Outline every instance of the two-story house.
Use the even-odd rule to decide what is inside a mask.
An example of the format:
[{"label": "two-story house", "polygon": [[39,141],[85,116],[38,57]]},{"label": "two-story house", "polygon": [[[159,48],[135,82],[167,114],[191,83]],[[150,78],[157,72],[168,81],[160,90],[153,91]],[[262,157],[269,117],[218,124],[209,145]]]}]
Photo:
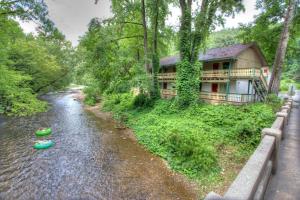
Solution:
[{"label": "two-story house", "polygon": [[[254,42],[249,44],[238,44],[226,47],[209,49],[203,54],[199,54],[199,59],[203,64],[203,68],[201,74],[199,74],[200,79],[199,94],[199,98],[209,102],[216,103],[228,102],[234,104],[241,104],[256,101],[260,101],[264,100],[267,94],[267,79],[269,72],[266,60],[259,47]],[[161,96],[164,98],[171,98],[176,96],[176,65],[180,60],[179,55],[162,58],[160,61],[160,72],[158,78],[161,85]]]}]

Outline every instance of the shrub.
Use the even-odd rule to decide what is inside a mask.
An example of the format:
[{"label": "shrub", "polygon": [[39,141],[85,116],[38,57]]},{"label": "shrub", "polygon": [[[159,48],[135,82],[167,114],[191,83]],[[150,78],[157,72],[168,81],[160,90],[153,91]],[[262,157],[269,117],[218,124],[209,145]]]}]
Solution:
[{"label": "shrub", "polygon": [[134,107],[137,108],[149,107],[153,105],[153,102],[149,96],[143,93],[141,93],[136,96],[135,97],[133,103]]},{"label": "shrub", "polygon": [[104,97],[103,109],[107,111],[112,111],[115,113],[121,113],[125,111],[127,111],[133,108],[134,96],[130,93],[122,93],[120,94],[106,94]]},{"label": "shrub", "polygon": [[217,169],[218,168],[217,155],[215,149],[209,144],[205,138],[198,135],[194,135],[190,133],[183,133],[175,132],[170,134],[165,141],[167,148],[169,156],[170,165],[175,169],[183,172],[187,174],[192,177],[194,177],[201,174],[208,173]]},{"label": "shrub", "polygon": [[271,105],[271,106],[275,112],[279,110],[280,106],[282,105],[282,101],[279,97],[274,94],[269,94],[266,99],[266,103],[270,105]]},{"label": "shrub", "polygon": [[99,98],[100,94],[100,92],[98,88],[93,85],[86,87],[83,91],[85,94],[85,98],[84,103],[88,105],[92,105],[91,106],[96,104]]}]

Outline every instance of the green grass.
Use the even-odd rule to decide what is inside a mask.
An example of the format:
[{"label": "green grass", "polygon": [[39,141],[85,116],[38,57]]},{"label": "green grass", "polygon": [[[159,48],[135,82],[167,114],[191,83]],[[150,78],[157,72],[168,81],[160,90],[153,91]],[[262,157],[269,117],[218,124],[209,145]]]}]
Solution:
[{"label": "green grass", "polygon": [[299,89],[300,91],[300,83],[295,81],[291,79],[283,79],[282,81],[281,79],[280,86],[280,91],[283,92],[287,92],[289,89],[290,85],[294,85],[298,91]]},{"label": "green grass", "polygon": [[174,101],[166,100],[160,100],[155,102],[153,106],[145,108],[134,108],[134,98],[129,94],[119,94],[105,97],[104,106],[104,110],[108,111],[112,111],[117,119],[122,121],[129,127],[133,129],[138,141],[142,144],[150,151],[166,160],[172,169],[179,172],[196,181],[201,185],[201,190],[203,193],[208,192],[213,189],[219,191],[227,184],[230,184],[243,164],[253,152],[260,140],[260,133],[262,128],[270,126],[274,120],[274,111],[281,104],[272,97],[269,100],[276,103],[268,104],[259,103],[241,106],[200,104],[194,105],[186,109],[179,109],[176,105]]}]

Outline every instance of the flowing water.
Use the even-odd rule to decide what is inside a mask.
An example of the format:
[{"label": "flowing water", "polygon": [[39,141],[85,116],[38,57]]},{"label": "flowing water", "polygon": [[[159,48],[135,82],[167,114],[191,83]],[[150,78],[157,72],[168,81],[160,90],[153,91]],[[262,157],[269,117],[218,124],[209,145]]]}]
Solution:
[{"label": "flowing water", "polygon": [[[187,182],[182,176],[172,173],[160,159],[150,154],[121,130],[115,129],[112,121],[100,119],[84,109],[80,102],[73,100],[73,91],[63,93],[53,94],[44,97],[49,101],[51,108],[48,112],[39,114],[31,117],[0,119],[0,199],[109,199],[114,200],[127,199],[197,199],[195,186]],[[46,150],[35,150],[31,147],[37,139],[34,133],[39,127],[51,127],[54,133],[46,139],[51,139],[56,143],[54,147]]]}]

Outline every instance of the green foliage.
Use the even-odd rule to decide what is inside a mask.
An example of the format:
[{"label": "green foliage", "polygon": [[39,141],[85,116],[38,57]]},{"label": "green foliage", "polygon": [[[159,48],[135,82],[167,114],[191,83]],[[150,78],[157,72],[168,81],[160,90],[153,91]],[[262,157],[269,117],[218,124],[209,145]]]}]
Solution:
[{"label": "green foliage", "polygon": [[[0,18],[0,27],[6,27],[0,29],[0,107],[1,113],[18,116],[32,115],[36,112],[41,112],[47,109],[46,103],[37,99],[37,94],[40,94],[65,87],[70,81],[70,77],[67,76],[70,69],[72,57],[70,44],[66,42],[58,30],[53,27],[47,31],[45,30],[36,37],[29,35],[25,35],[17,22],[12,19],[6,14]],[[23,2],[25,1],[18,1],[19,3],[12,1],[9,7],[4,8],[10,10],[15,14],[16,9],[20,11],[24,8],[29,8],[28,12],[32,11],[28,6],[33,6],[33,1]],[[27,16],[21,16],[27,19],[33,14],[29,12]],[[0,13],[4,10],[0,6]],[[4,1],[0,5],[8,2]],[[48,28],[52,27],[47,25]]]},{"label": "green foliage", "polygon": [[200,71],[199,67],[195,64],[191,64],[188,60],[183,60],[177,65],[176,82],[177,91],[178,97],[177,96],[178,103],[180,106],[185,107],[196,101],[198,99],[199,89],[199,78]]},{"label": "green foliage", "polygon": [[228,29],[224,29],[216,32],[212,32],[209,36],[207,43],[207,47],[210,48],[216,48],[228,46],[240,43],[243,41],[238,37],[240,33],[241,35],[241,30],[237,28],[230,28]]},{"label": "green foliage", "polygon": [[186,173],[189,177],[198,177],[206,173],[210,173],[216,170],[218,170],[217,153],[213,146],[207,142],[207,139],[201,135],[191,133],[183,132],[175,132],[177,131],[173,132],[165,139],[162,144],[166,146],[167,152],[167,157],[170,162],[171,167],[176,170]]},{"label": "green foliage", "polygon": [[47,104],[36,99],[36,95],[32,94],[32,90],[28,86],[28,81],[32,80],[29,76],[21,75],[23,74],[8,69],[0,64],[0,74],[3,74],[0,77],[0,102],[1,112],[9,115],[22,116],[31,115],[37,112],[42,112],[46,110]]},{"label": "green foliage", "polygon": [[151,107],[153,103],[153,101],[147,94],[141,93],[137,95],[137,97],[136,95],[134,99],[133,104],[135,108],[142,108]]},{"label": "green foliage", "polygon": [[270,105],[271,105],[274,112],[278,111],[281,106],[282,106],[283,102],[277,95],[273,94],[269,94],[267,97],[266,102]]},{"label": "green foliage", "polygon": [[96,104],[100,96],[100,93],[97,87],[93,85],[91,85],[84,88],[83,93],[84,91],[85,95],[84,103],[91,106]]},{"label": "green foliage", "polygon": [[104,96],[103,109],[107,111],[112,111],[115,113],[121,113],[129,110],[133,108],[134,98],[134,96],[130,93],[123,93],[119,94],[114,94],[106,95]]},{"label": "green foliage", "polygon": [[[257,15],[255,21],[249,24],[245,24],[241,26],[241,30],[239,35],[239,39],[246,43],[254,41],[258,43],[262,50],[270,67],[273,65],[274,60],[276,53],[277,46],[280,39],[280,35],[283,28],[283,22],[288,5],[289,1],[281,0],[273,1],[275,0],[257,0],[257,9],[261,11],[259,15]],[[296,80],[299,76],[300,72],[299,62],[300,64],[299,55],[300,47],[299,43],[300,39],[300,28],[299,24],[300,20],[300,7],[298,3],[296,6],[296,10],[294,19],[289,28],[289,40],[283,68],[284,75]],[[286,89],[285,84],[282,89]]]},{"label": "green foliage", "polygon": [[288,78],[281,80],[280,85],[280,91],[283,92],[287,92],[292,84],[293,85],[297,88],[294,88],[299,90],[300,88],[300,83],[295,81],[296,80],[290,79],[286,79]]},{"label": "green foliage", "polygon": [[[194,104],[185,109],[180,109],[175,101],[159,100],[151,107],[145,107],[141,109],[134,104],[138,101],[144,102],[144,100],[136,100],[148,98],[144,94],[134,98],[131,94],[126,93],[106,96],[104,99],[104,110],[108,111],[112,111],[117,119],[125,123],[133,129],[140,143],[146,146],[147,149],[167,160],[172,169],[183,173],[192,178],[202,181],[208,180],[208,178],[216,180],[220,173],[220,158],[218,155],[223,154],[222,149],[229,148],[234,149],[232,157],[232,162],[236,162],[247,159],[259,143],[261,130],[265,127],[270,127],[275,118],[272,108],[279,105],[273,100],[269,100],[267,104],[260,103],[241,106],[225,105]],[[145,105],[138,102],[137,105]]]}]

